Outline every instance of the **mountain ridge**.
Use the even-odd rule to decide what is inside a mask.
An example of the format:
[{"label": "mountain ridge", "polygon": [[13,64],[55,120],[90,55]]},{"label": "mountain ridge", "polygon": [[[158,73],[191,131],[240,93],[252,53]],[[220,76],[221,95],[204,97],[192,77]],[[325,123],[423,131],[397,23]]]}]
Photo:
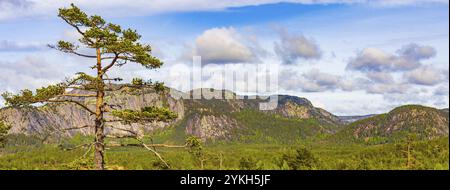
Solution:
[{"label": "mountain ridge", "polygon": [[401,140],[411,135],[412,135],[421,140],[428,140],[449,135],[449,116],[446,112],[435,108],[419,105],[402,105],[386,113],[363,119],[349,124],[340,131],[332,136],[330,139],[337,142],[337,141],[350,142],[348,141],[363,142],[373,144],[392,142]]},{"label": "mountain ridge", "polygon": [[[269,101],[264,97],[236,95],[233,91],[208,89],[199,89],[183,92],[172,89],[166,89],[166,93],[160,94],[151,88],[135,89],[117,85],[118,90],[107,94],[106,98],[110,104],[120,105],[122,109],[138,109],[148,106],[167,107],[177,114],[178,118],[171,122],[157,122],[140,124],[126,125],[119,122],[112,123],[112,125],[134,131],[141,134],[150,133],[156,134],[167,130],[165,139],[183,141],[186,136],[193,135],[205,141],[232,141],[269,143],[274,142],[292,143],[300,140],[313,139],[323,135],[345,139],[353,138],[356,134],[357,138],[370,138],[372,133],[387,139],[389,135],[381,135],[377,132],[369,132],[372,128],[383,129],[386,124],[374,122],[388,115],[401,112],[402,108],[418,107],[413,105],[402,106],[384,114],[357,116],[337,116],[321,108],[315,107],[308,99],[289,95],[273,95],[278,97],[278,107],[273,110],[259,110],[259,104]],[[62,131],[68,128],[86,125],[92,125],[93,120],[89,114],[75,105],[64,103],[66,104],[47,104],[42,106],[14,108],[10,107],[0,109],[0,118],[11,124],[10,134],[19,134],[45,136],[50,133],[55,133],[57,137],[72,136],[78,134],[91,135],[92,131],[85,129],[78,131]],[[430,135],[435,136],[448,135],[448,112],[427,107],[426,111],[419,112],[439,120],[437,127],[438,133]],[[203,98],[197,99],[180,99],[176,97],[192,97],[192,93],[206,91],[220,94],[228,99]],[[79,99],[90,106],[94,104],[93,98]],[[421,126],[426,124],[427,118],[417,121]],[[124,132],[111,129],[106,133],[119,133]],[[409,131],[408,127],[402,127],[401,131]],[[110,114],[106,114],[106,119],[111,118]],[[354,128],[362,128],[356,133]],[[430,130],[434,130],[434,126],[430,126]],[[389,130],[381,131],[388,134]],[[400,123],[405,121],[395,120]],[[419,130],[411,130],[415,133]],[[419,106],[420,110],[425,109]],[[445,131],[445,121],[447,128]]]},{"label": "mountain ridge", "polygon": [[[246,110],[250,110],[267,114],[273,114],[292,119],[318,119],[318,125],[341,125],[340,120],[332,114],[319,108],[315,108],[308,99],[284,95],[279,95],[279,105],[276,110],[259,111],[259,103],[263,103],[266,99],[247,96],[241,96],[244,99],[176,99],[168,93],[163,94],[159,94],[150,88],[140,89],[135,89],[117,85],[117,91],[107,93],[106,99],[109,103],[122,106],[122,109],[139,109],[146,106],[152,106],[167,107],[177,114],[178,118],[172,122],[157,122],[142,124],[135,124],[128,126],[118,122],[111,124],[123,128],[135,130],[140,133],[146,133],[151,132],[157,129],[163,129],[180,124],[182,120],[186,120],[183,127],[187,135],[194,135],[206,140],[210,139],[217,140],[228,140],[234,135],[236,130],[246,127],[236,119],[237,113]],[[36,107],[19,107],[21,108],[8,107],[0,109],[0,118],[13,125],[8,133],[44,136],[55,131],[62,131],[68,128],[94,124],[93,123],[91,116],[85,111],[74,105],[66,103],[58,104],[51,103]],[[90,135],[91,131],[87,129],[83,129],[79,131],[65,131],[62,133],[57,133],[63,136],[72,136],[79,133],[86,135]],[[78,98],[77,100],[84,101],[90,107],[94,105],[94,98]],[[228,92],[235,97],[239,96],[235,92],[219,90],[222,92]],[[173,92],[186,96],[186,93],[174,90]],[[106,133],[118,133],[121,131],[115,131],[112,129]],[[110,114],[106,114],[105,119],[111,118]],[[330,129],[329,133],[335,132]]]}]

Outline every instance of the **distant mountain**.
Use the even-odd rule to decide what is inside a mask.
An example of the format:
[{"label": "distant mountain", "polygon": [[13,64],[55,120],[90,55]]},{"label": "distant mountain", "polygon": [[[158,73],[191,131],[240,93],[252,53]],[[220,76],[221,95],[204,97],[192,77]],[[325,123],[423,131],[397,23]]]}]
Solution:
[{"label": "distant mountain", "polygon": [[433,139],[437,137],[445,136],[449,136],[449,115],[442,111],[434,108],[417,105],[406,105],[394,109],[388,113],[382,114],[357,121],[350,124],[336,134],[332,135],[330,139],[337,142],[349,142],[347,141],[374,143],[382,143],[391,142],[403,139],[405,137],[411,134],[415,134],[418,139]]},{"label": "distant mountain", "polygon": [[378,114],[368,114],[370,115],[365,115],[349,116],[338,116],[339,119],[343,122],[347,124],[360,120],[375,116]]}]

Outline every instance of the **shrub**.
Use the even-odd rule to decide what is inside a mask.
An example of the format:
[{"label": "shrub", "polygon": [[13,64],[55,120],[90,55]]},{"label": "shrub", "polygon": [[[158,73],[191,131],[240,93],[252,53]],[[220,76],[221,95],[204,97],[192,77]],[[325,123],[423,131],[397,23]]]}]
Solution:
[{"label": "shrub", "polygon": [[132,84],[138,86],[142,86],[144,83],[142,78],[133,78],[132,80]]},{"label": "shrub", "polygon": [[0,121],[0,147],[4,147],[6,139],[7,134],[9,130],[11,127],[11,126],[4,123],[5,122]]},{"label": "shrub", "polygon": [[297,170],[312,169],[317,168],[318,164],[318,160],[309,149],[303,148],[299,148],[293,153],[286,153],[282,155],[282,161],[286,163],[289,167],[290,169]]},{"label": "shrub", "polygon": [[251,157],[241,157],[239,163],[239,168],[245,170],[253,170],[257,169],[257,162]]}]

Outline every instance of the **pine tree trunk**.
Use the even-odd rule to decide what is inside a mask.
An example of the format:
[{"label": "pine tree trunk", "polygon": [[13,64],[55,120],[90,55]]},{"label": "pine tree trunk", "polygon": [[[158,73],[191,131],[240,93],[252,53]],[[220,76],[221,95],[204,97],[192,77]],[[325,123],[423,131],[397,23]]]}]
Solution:
[{"label": "pine tree trunk", "polygon": [[104,139],[105,135],[104,134],[104,123],[103,114],[104,112],[103,108],[104,102],[104,88],[102,68],[101,62],[101,58],[100,49],[97,49],[97,74],[98,84],[96,98],[96,107],[95,130],[95,143],[94,156],[95,168],[98,170],[104,170],[105,168],[104,157],[104,148],[105,150]]}]

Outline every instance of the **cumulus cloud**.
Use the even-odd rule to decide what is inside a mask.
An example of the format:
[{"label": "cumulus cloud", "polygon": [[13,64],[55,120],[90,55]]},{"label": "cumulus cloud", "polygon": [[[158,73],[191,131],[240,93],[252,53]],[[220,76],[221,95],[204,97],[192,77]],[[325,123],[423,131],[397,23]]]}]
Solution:
[{"label": "cumulus cloud", "polygon": [[[387,101],[396,104],[395,108],[396,107],[401,105],[410,104],[416,104],[420,102],[420,104],[424,105],[435,106],[442,106],[443,103],[445,104],[445,100],[444,103],[441,97],[432,95],[433,94],[419,94],[412,92],[410,94],[402,93],[398,93],[386,94],[382,97]],[[415,95],[410,95],[413,94]]]},{"label": "cumulus cloud", "polygon": [[367,93],[376,94],[403,94],[407,93],[410,88],[411,87],[407,84],[397,83],[394,83],[390,84],[373,84],[367,87],[366,91]]},{"label": "cumulus cloud", "polygon": [[317,69],[313,69],[308,72],[303,74],[304,77],[309,80],[321,86],[328,87],[332,87],[339,83],[340,79],[340,77],[336,75],[329,74],[327,73],[321,72]]},{"label": "cumulus cloud", "polygon": [[[375,48],[366,48],[358,53],[356,57],[350,59],[345,70],[350,70],[357,71],[365,75],[369,81],[361,86],[360,89],[364,89],[367,93],[376,94],[381,94],[385,95],[390,94],[407,94],[412,89],[417,89],[417,85],[426,86],[431,86],[445,82],[446,73],[430,65],[423,64],[422,61],[436,56],[436,51],[434,47],[421,45],[412,43],[403,46],[397,50],[395,54],[388,53],[382,50]],[[397,75],[397,79],[393,77]]]},{"label": "cumulus cloud", "polygon": [[0,61],[0,92],[7,91],[16,91],[25,88],[29,88],[34,89],[63,79],[64,75],[63,67],[59,66],[56,64],[50,64],[45,60],[39,57],[33,56],[29,56],[25,58],[17,61]]},{"label": "cumulus cloud", "polygon": [[394,83],[394,79],[392,75],[390,73],[382,72],[369,72],[365,75],[372,81],[378,83]]},{"label": "cumulus cloud", "polygon": [[404,46],[396,52],[400,55],[408,60],[412,60],[419,61],[423,59],[428,59],[435,56],[436,54],[436,49],[430,46],[421,46],[417,44],[412,43]]},{"label": "cumulus cloud", "polygon": [[379,49],[370,47],[364,49],[358,53],[356,57],[352,58],[349,62],[346,68],[348,70],[353,70],[365,72],[371,72],[394,71],[404,71],[411,70],[417,68],[421,65],[420,61],[426,59],[436,56],[436,51],[433,47],[429,46],[422,46],[415,44],[409,44],[397,50],[397,54],[391,54]]},{"label": "cumulus cloud", "polygon": [[207,30],[196,39],[195,44],[195,55],[199,55],[202,57],[202,61],[206,63],[230,63],[247,62],[251,61],[254,57],[254,55],[250,48],[242,43],[242,38],[238,32],[234,28],[230,27],[231,28],[215,28]]},{"label": "cumulus cloud", "polygon": [[319,47],[314,40],[310,38],[306,38],[305,36],[301,35],[293,35],[283,30],[280,34],[281,41],[275,43],[274,49],[276,54],[282,59],[284,63],[289,64],[295,63],[299,59],[317,59],[321,58],[322,53]]},{"label": "cumulus cloud", "polygon": [[443,81],[443,76],[441,71],[435,68],[428,66],[424,66],[408,72],[403,75],[404,78],[407,82],[420,85],[435,85]]},{"label": "cumulus cloud", "polygon": [[358,78],[347,78],[341,77],[341,79],[339,83],[339,88],[344,91],[354,91],[358,90],[365,89],[367,85],[368,83],[369,85],[370,81],[364,78],[356,77]]},{"label": "cumulus cloud", "polygon": [[299,73],[298,71],[287,68],[284,68],[280,75],[280,85],[283,89],[288,90],[299,90],[303,92],[321,92],[338,89],[340,88],[341,78],[340,76],[322,72],[317,69],[312,69],[308,71],[303,73]]}]

